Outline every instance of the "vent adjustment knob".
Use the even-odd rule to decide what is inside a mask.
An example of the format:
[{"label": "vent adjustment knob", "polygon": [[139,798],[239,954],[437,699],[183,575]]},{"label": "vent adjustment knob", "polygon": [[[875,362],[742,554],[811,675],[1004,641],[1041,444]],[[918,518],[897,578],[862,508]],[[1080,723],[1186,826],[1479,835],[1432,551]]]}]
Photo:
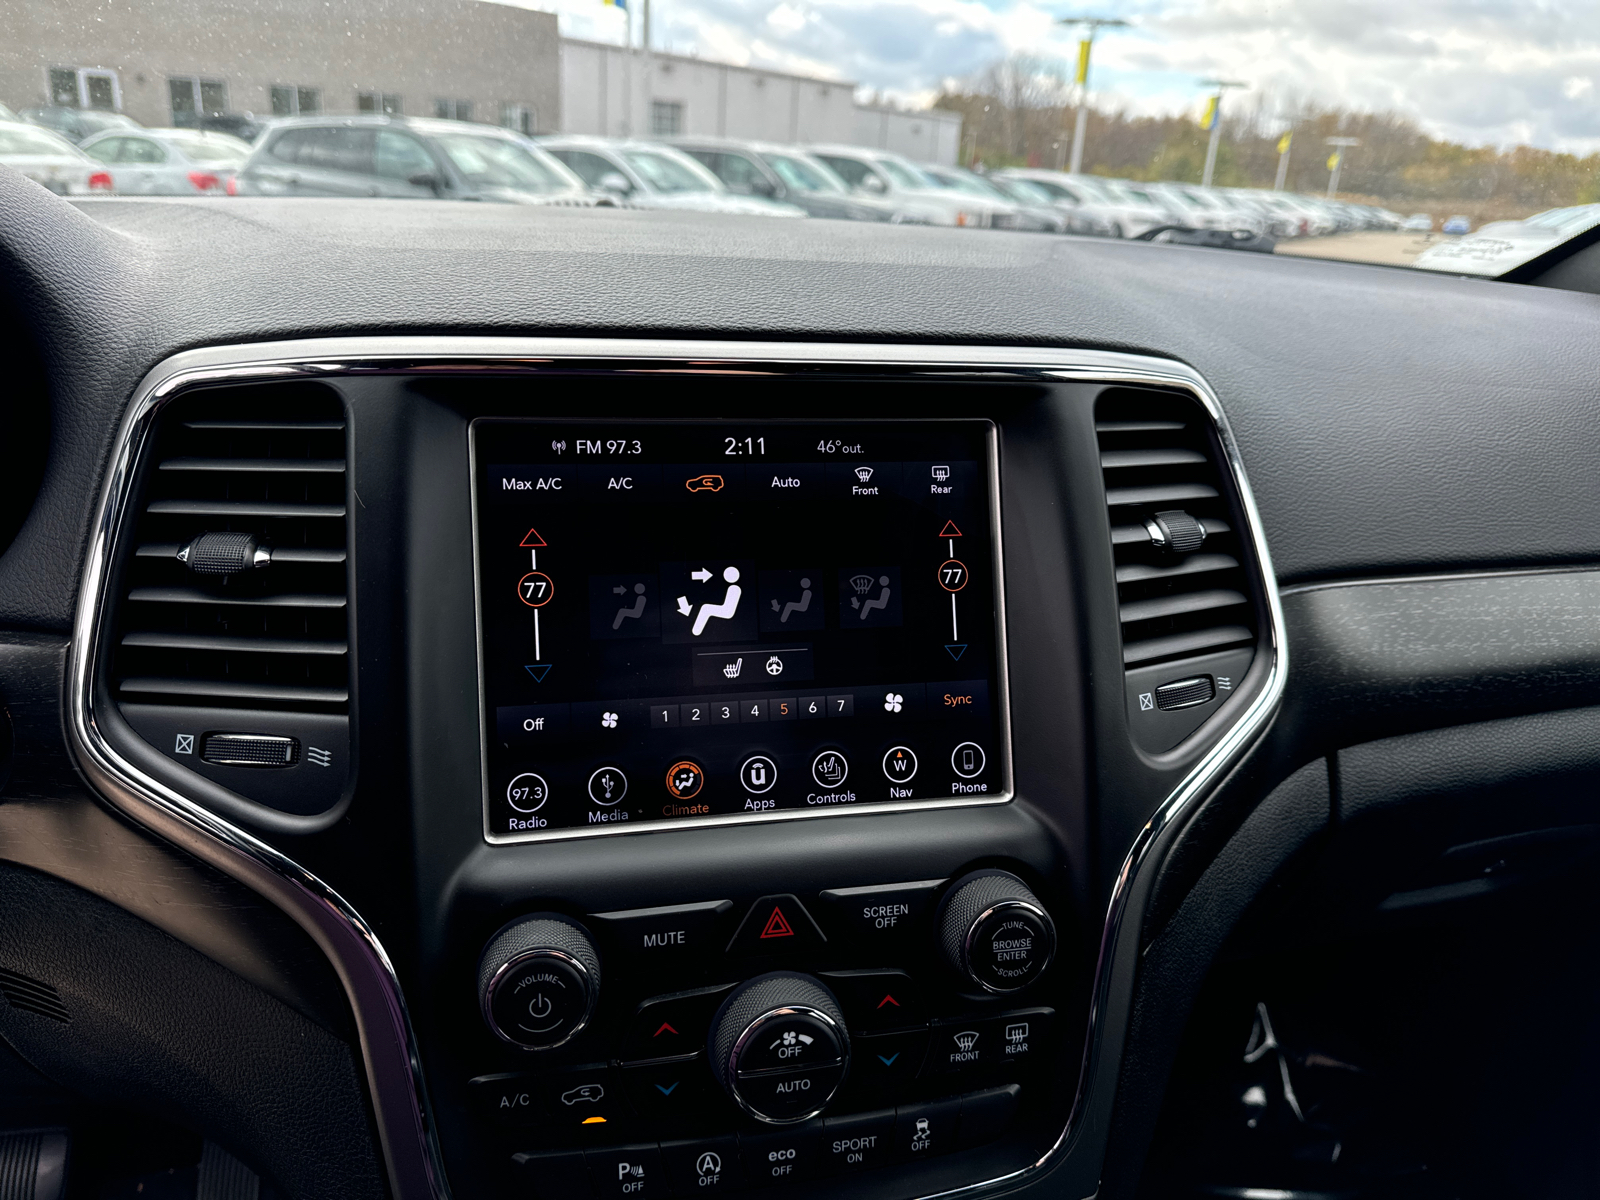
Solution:
[{"label": "vent adjustment knob", "polygon": [[1013,992],[1038,979],[1050,965],[1056,947],[1056,931],[1050,916],[1025,883],[1014,875],[989,871],[957,882],[946,896],[940,916],[940,944],[949,966],[987,992],[998,994]]},{"label": "vent adjustment knob", "polygon": [[1154,546],[1175,554],[1187,554],[1199,549],[1206,539],[1207,533],[1204,523],[1182,510],[1169,510],[1157,513],[1145,520],[1145,527]]},{"label": "vent adjustment knob", "polygon": [[482,1015],[492,1031],[504,1041],[527,1050],[547,1050],[565,1044],[584,1029],[594,1012],[600,984],[600,963],[593,941],[581,926],[555,914],[537,914],[507,925],[489,942],[479,963],[478,986]]},{"label": "vent adjustment knob", "polygon": [[227,575],[268,566],[272,558],[271,548],[257,540],[252,534],[239,532],[207,532],[196,537],[178,549],[176,558],[197,574],[212,574]]}]

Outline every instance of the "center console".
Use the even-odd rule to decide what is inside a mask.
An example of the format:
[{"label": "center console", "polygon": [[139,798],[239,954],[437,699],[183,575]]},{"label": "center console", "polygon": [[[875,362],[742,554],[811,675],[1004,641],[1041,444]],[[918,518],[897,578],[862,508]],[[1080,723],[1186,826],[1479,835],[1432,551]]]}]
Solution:
[{"label": "center console", "polygon": [[1112,1103],[1153,847],[1238,754],[1276,697],[1276,618],[1247,494],[1209,391],[1185,368],[1127,357],[955,349],[776,347],[498,342],[484,352],[406,345],[254,348],[187,356],[142,392],[123,438],[81,641],[79,740],[129,817],[226,846],[333,959],[350,1000],[391,1187],[403,1196],[646,1197],[742,1192],[896,1200],[985,1187],[1091,1194]]}]

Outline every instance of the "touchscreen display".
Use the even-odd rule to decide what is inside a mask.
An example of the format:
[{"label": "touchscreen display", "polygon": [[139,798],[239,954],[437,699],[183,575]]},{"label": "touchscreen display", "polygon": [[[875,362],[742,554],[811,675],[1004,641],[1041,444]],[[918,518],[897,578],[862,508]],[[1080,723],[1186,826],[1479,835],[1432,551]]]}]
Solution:
[{"label": "touchscreen display", "polygon": [[1002,798],[1009,788],[996,545],[993,427],[982,421],[783,423],[573,423],[483,418],[473,424],[486,769],[486,830],[490,840],[518,840],[676,824]]}]

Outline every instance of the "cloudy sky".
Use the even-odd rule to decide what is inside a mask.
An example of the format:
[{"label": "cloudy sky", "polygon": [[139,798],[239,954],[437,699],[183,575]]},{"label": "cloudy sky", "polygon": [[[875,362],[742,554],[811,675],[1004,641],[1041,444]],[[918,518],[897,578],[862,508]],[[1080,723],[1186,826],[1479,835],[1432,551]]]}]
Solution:
[{"label": "cloudy sky", "polygon": [[[1057,16],[1087,13],[1124,17],[1134,28],[1102,35],[1094,51],[1093,90],[1104,99],[1138,111],[1167,112],[1196,108],[1202,79],[1218,75],[1247,81],[1283,102],[1297,95],[1368,109],[1393,109],[1412,115],[1435,135],[1475,144],[1527,143],[1582,152],[1600,149],[1600,0],[1105,0],[1100,5],[1042,0],[652,0],[653,43],[658,49],[844,79],[911,104],[929,101],[943,83],[966,78],[1013,51],[1071,60],[1077,34],[1053,24]],[[597,0],[508,0],[528,7],[555,10],[568,35],[619,42],[623,39],[623,14]]]}]

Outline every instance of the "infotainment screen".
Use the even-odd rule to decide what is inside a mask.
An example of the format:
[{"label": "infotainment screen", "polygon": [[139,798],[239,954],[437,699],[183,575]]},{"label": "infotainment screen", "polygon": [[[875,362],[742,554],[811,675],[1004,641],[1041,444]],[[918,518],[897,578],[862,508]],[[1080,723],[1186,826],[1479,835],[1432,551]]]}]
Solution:
[{"label": "infotainment screen", "polygon": [[485,758],[486,835],[497,842],[678,825],[1004,799],[1010,791],[999,585],[995,432],[984,421],[571,423],[481,418],[472,425]]}]

